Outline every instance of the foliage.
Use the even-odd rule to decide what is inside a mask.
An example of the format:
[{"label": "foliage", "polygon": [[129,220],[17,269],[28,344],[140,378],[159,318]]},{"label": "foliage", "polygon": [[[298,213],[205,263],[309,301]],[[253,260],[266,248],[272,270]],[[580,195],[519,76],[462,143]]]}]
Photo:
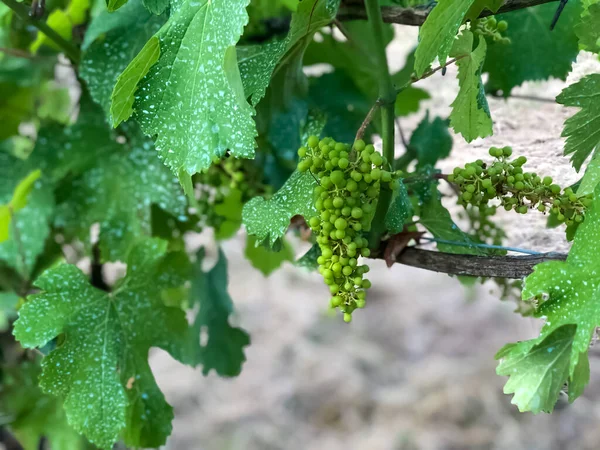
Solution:
[{"label": "foliage", "polygon": [[[575,242],[566,262],[542,262],[525,280],[522,295],[532,315],[547,320],[538,338],[505,346],[499,353],[498,374],[510,376],[505,388],[521,411],[551,411],[565,383],[571,401],[581,394],[590,377],[587,349],[600,321],[596,305],[600,162],[600,74],[588,74],[563,89],[556,102],[572,109],[563,129],[564,151],[583,178],[576,184],[563,189],[545,176],[523,171],[524,157],[513,156],[509,147],[490,149],[491,163],[484,155],[445,175],[436,166],[453,151],[454,139],[484,139],[493,133],[493,112],[486,95],[509,97],[513,89],[531,80],[566,79],[580,50],[599,53],[600,3],[594,0],[568,2],[553,32],[548,29],[557,5],[546,4],[497,15],[501,0],[441,0],[434,5],[422,0],[366,0],[370,21],[345,21],[338,13],[342,0],[131,0],[39,2],[0,0],[0,328],[11,331],[24,349],[39,349],[14,362],[2,346],[1,409],[7,425],[26,449],[38,448],[43,438],[57,449],[111,448],[118,440],[131,447],[159,447],[168,440],[174,415],[147,365],[150,347],[161,347],[182,363],[225,377],[240,375],[251,336],[239,326],[245,311],[234,314],[225,253],[219,246],[214,267],[205,270],[214,245],[190,255],[190,237],[205,231],[219,243],[228,239],[245,246],[244,258],[266,278],[289,261],[306,270],[319,270],[330,290],[329,308],[339,307],[348,323],[356,309],[366,307],[366,258],[385,258],[390,265],[406,246],[437,245],[438,258],[506,255],[502,240],[512,232],[494,221],[498,207],[525,213],[532,209],[550,214],[549,227],[566,223],[566,234]],[[393,39],[407,39],[402,30],[383,23],[373,13],[380,5],[431,10],[400,69],[391,73],[384,55]],[[442,77],[448,65],[457,65],[457,95],[445,117],[431,116],[422,106],[438,93],[422,89],[422,79],[436,76],[435,83],[454,82]],[[396,126],[403,130],[406,115],[418,127],[402,141],[404,153],[394,155]],[[103,278],[105,262],[124,262],[128,272],[115,282]],[[308,251],[297,260],[288,233],[305,242]],[[448,195],[467,208],[455,218],[446,205]]]}]

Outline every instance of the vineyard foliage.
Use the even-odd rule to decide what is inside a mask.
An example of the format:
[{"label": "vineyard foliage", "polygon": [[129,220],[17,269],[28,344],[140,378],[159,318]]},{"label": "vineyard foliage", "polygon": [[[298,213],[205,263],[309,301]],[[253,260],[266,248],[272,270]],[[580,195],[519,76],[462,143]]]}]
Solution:
[{"label": "vineyard foliage", "polygon": [[[118,441],[131,448],[163,446],[171,432],[174,413],[155,380],[147,360],[151,347],[162,348],[180,362],[225,377],[239,376],[252,338],[240,325],[228,287],[227,258],[218,243],[245,233],[245,258],[265,277],[289,261],[300,270],[319,271],[324,280],[322,304],[349,322],[368,306],[368,258],[384,258],[391,266],[406,248],[435,243],[440,258],[447,254],[502,257],[512,250],[502,246],[508,232],[493,221],[499,207],[518,214],[549,214],[548,226],[562,226],[573,245],[566,260],[544,261],[523,276],[519,311],[543,322],[538,338],[506,345],[497,353],[499,375],[509,377],[504,389],[521,412],[551,412],[563,391],[571,402],[582,394],[591,377],[587,351],[600,325],[600,260],[600,74],[589,74],[565,87],[555,100],[570,113],[563,126],[564,152],[581,178],[574,186],[561,186],[525,163],[508,141],[445,175],[435,166],[451,153],[454,139],[484,140],[494,133],[494,114],[487,97],[508,97],[525,82],[555,78],[566,80],[580,51],[600,53],[600,0],[570,0],[556,19],[557,1],[534,6],[515,0],[364,1],[348,0],[45,0],[0,0],[0,411],[24,449],[36,449],[43,437],[53,449],[112,448]],[[388,70],[385,48],[406,29],[382,22],[380,5],[424,18],[415,47],[397,73]],[[428,77],[457,86],[449,117],[432,116],[420,103],[437,95],[418,84]],[[410,137],[396,136],[396,122],[416,112],[424,117]],[[209,231],[216,245],[190,253],[187,237]],[[461,230],[442,200],[450,191],[464,210]],[[105,263],[125,263],[127,272],[115,281],[104,278]],[[291,235],[312,245],[304,255],[296,256]],[[456,65],[456,80],[444,75],[449,65]],[[497,279],[507,293],[516,285]],[[347,20],[359,9],[361,20]]]}]

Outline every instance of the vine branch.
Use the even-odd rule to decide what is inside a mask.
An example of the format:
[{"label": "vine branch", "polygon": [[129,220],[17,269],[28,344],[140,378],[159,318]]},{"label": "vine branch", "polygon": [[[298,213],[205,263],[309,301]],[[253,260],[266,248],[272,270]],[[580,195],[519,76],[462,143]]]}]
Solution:
[{"label": "vine branch", "polygon": [[[563,261],[567,259],[567,254],[552,252],[537,255],[515,256],[478,256],[474,255],[445,253],[437,251],[419,249],[412,247],[407,247],[396,258],[397,263],[440,273],[445,273],[451,275],[498,278],[520,279],[532,273],[535,265],[548,261],[556,260]],[[384,259],[384,246],[371,257],[378,259]]]},{"label": "vine branch", "polygon": [[30,15],[30,10],[26,5],[15,0],[1,0],[5,5],[14,11],[16,15],[20,17],[26,24],[29,24],[35,27],[60,47],[73,63],[77,64],[80,59],[80,50],[71,43],[67,41],[61,36],[45,22],[38,20]]},{"label": "vine branch", "polygon": [[[421,26],[425,21],[433,8],[432,6],[418,8],[408,8],[391,6],[381,8],[381,14],[384,22],[416,26]],[[339,10],[337,17],[339,21],[362,20],[368,19],[365,6],[362,0],[345,0]],[[499,9],[497,14],[500,14],[527,8],[547,3],[559,1],[560,0],[508,0]],[[495,14],[487,9],[481,13],[479,17],[486,17]]]}]

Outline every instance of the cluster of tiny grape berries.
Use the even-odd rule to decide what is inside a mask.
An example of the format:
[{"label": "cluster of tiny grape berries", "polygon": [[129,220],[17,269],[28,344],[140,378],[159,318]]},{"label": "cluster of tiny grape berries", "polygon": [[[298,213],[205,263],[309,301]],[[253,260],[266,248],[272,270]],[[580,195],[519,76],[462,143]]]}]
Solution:
[{"label": "cluster of tiny grape berries", "polygon": [[504,33],[508,28],[508,24],[505,20],[497,21],[495,17],[492,16],[487,18],[479,19],[475,28],[475,32],[481,35],[488,36],[496,42],[504,44],[508,44],[511,42],[509,38],[503,37],[501,33]]},{"label": "cluster of tiny grape berries", "polygon": [[368,265],[359,265],[359,257],[368,257],[370,253],[367,240],[361,233],[369,231],[377,197],[382,183],[388,183],[391,189],[397,188],[398,174],[388,171],[389,164],[385,157],[379,154],[371,144],[367,145],[361,140],[357,140],[352,146],[336,142],[330,138],[318,139],[315,135],[308,138],[307,147],[301,147],[298,151],[299,158],[298,170],[302,172],[310,171],[318,182],[314,190],[315,205],[318,215],[309,219],[309,227],[318,234],[317,241],[322,252],[318,259],[319,269],[332,295],[330,302],[331,308],[339,308],[344,314],[344,320],[350,323],[354,309],[365,307],[366,291],[372,284],[362,276],[369,271]]},{"label": "cluster of tiny grape berries", "polygon": [[496,224],[491,218],[496,214],[498,205],[481,204],[479,205],[465,205],[464,214],[459,213],[459,217],[468,221],[470,225],[469,229],[472,230],[472,233],[479,241],[495,245],[502,245],[502,241],[506,236],[503,229]]},{"label": "cluster of tiny grape berries", "polygon": [[464,168],[455,168],[452,174],[448,176],[448,180],[456,184],[460,189],[459,203],[465,206],[469,204],[477,206],[482,205],[487,205],[491,199],[498,198],[506,211],[514,210],[519,213],[524,214],[533,208],[544,213],[552,212],[560,222],[564,222],[569,225],[583,221],[585,210],[592,202],[592,195],[578,197],[571,188],[567,188],[563,191],[559,185],[553,183],[552,177],[547,176],[543,178],[532,172],[525,172],[522,167],[528,160],[523,156],[509,160],[513,150],[509,147],[500,148],[492,147],[488,153],[496,159],[489,165],[480,160],[466,164]]}]

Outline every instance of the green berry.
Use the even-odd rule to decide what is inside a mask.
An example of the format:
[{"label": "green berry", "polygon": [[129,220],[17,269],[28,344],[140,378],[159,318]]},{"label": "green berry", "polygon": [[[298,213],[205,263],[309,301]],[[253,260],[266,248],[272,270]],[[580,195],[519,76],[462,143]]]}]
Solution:
[{"label": "green berry", "polygon": [[308,138],[308,146],[315,148],[318,146],[319,142],[319,138],[313,135]]},{"label": "green berry", "polygon": [[358,140],[354,142],[353,148],[356,150],[360,152],[363,150],[364,150],[365,146],[366,146],[364,141],[362,140]]}]

